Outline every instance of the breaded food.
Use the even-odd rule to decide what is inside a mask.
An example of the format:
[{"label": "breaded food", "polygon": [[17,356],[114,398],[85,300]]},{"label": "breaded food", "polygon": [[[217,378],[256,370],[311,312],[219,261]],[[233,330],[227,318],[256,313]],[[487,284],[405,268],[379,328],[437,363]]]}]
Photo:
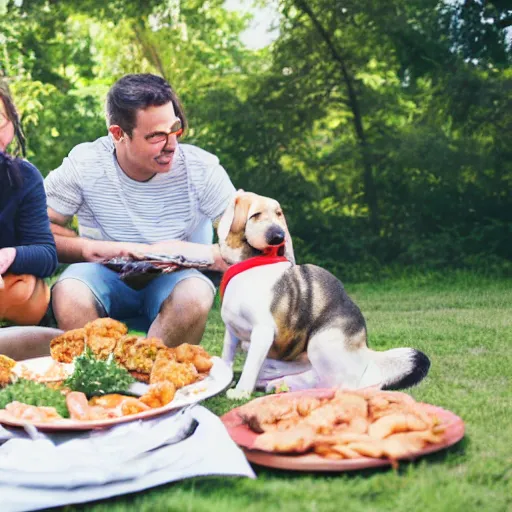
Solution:
[{"label": "breaded food", "polygon": [[101,337],[109,337],[118,339],[123,336],[128,332],[128,327],[123,323],[119,321],[106,317],[108,318],[100,318],[86,324],[84,327],[88,335],[94,334]]},{"label": "breaded food", "polygon": [[155,360],[160,350],[167,348],[160,339],[156,338],[140,339],[134,343],[129,347],[122,363],[124,367],[130,371],[133,371],[150,374]]},{"label": "breaded food", "polygon": [[180,363],[176,361],[169,360],[165,353],[157,356],[152,369],[150,377],[150,384],[153,384],[161,382],[172,382],[177,389],[193,383],[198,379],[198,371],[192,363]]},{"label": "breaded food", "polygon": [[91,349],[97,358],[105,360],[114,350],[118,340],[126,334],[128,330],[126,325],[116,320],[109,318],[101,318],[94,321],[87,323],[84,328],[87,335],[87,344]]},{"label": "breaded food", "polygon": [[52,358],[58,362],[67,363],[72,363],[74,358],[80,355],[84,350],[87,336],[85,328],[81,328],[68,331],[50,341],[50,353]]},{"label": "breaded food", "polygon": [[7,369],[4,367],[0,366],[0,388],[2,388],[6,386],[11,383],[11,370]]},{"label": "breaded food", "polygon": [[182,363],[187,362],[194,364],[198,372],[205,373],[209,371],[213,365],[210,355],[199,345],[192,345],[187,343],[183,343],[174,349],[177,361]]},{"label": "breaded food", "polygon": [[150,374],[148,373],[144,373],[131,370],[127,370],[133,378],[138,381],[147,384],[149,384],[150,378]]},{"label": "breaded food", "polygon": [[16,361],[4,355],[0,355],[0,388],[4,387],[9,384],[10,384],[12,371],[15,365],[16,365]]},{"label": "breaded food", "polygon": [[0,354],[0,368],[3,368],[7,370],[12,370],[16,364],[15,360],[7,356],[3,355]]},{"label": "breaded food", "polygon": [[398,458],[410,456],[430,445],[442,442],[444,429],[437,417],[404,393],[384,392],[376,390],[347,391],[337,390],[332,398],[301,404],[304,399],[311,401],[312,397],[288,398],[286,394],[264,401],[255,401],[240,408],[239,415],[252,431],[260,434],[252,447],[261,450],[282,453],[303,453],[310,450],[323,457],[335,460],[368,457],[378,458],[385,457],[396,467]]},{"label": "breaded food", "polygon": [[156,383],[150,386],[148,392],[144,395],[140,397],[140,401],[152,408],[157,408],[166,405],[172,401],[174,397],[176,392],[176,388],[173,383],[168,381]]},{"label": "breaded food", "polygon": [[119,338],[114,349],[114,354],[116,361],[120,364],[124,366],[126,360],[130,353],[131,347],[138,341],[142,339],[141,337],[127,334]]}]

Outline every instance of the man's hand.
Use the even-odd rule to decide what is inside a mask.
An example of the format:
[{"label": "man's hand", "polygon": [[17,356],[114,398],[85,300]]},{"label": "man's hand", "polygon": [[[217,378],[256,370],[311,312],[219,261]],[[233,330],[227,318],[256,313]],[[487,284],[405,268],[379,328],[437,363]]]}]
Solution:
[{"label": "man's hand", "polygon": [[139,243],[130,243],[107,241],[87,240],[82,250],[82,254],[84,261],[91,262],[100,262],[111,259],[115,257],[129,257],[135,259],[141,258],[144,253],[151,252],[151,245]]},{"label": "man's hand", "polygon": [[0,275],[4,274],[12,264],[16,256],[16,249],[13,247],[8,247],[0,249]]},{"label": "man's hand", "polygon": [[214,261],[210,268],[211,270],[220,272],[224,273],[231,266],[221,257],[220,247],[217,243],[212,246]]}]

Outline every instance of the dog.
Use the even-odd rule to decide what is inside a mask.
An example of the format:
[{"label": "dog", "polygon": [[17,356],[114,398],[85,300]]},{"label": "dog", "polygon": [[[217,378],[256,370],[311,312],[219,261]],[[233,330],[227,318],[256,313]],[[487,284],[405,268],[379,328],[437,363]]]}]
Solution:
[{"label": "dog", "polygon": [[341,282],[327,270],[312,264],[296,265],[291,238],[282,209],[276,200],[239,190],[221,218],[217,230],[221,255],[228,263],[233,264],[224,275],[220,288],[222,301],[221,316],[226,328],[222,356],[231,367],[239,344],[247,348],[247,355],[241,376],[235,388],[227,391],[230,399],[248,398],[257,386],[267,391],[285,389],[292,391],[310,388],[338,388],[352,389],[375,387],[386,389],[403,389],[419,383],[428,373],[430,362],[426,354],[411,348],[398,348],[380,352],[371,350],[368,346],[365,320],[360,310],[347,294]]}]

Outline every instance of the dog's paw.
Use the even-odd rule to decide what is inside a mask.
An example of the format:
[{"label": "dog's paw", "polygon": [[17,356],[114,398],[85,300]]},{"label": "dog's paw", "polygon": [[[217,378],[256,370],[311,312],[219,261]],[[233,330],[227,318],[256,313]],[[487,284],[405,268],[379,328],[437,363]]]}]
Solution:
[{"label": "dog's paw", "polygon": [[251,392],[250,391],[242,390],[238,390],[236,388],[232,389],[228,389],[226,393],[226,397],[231,400],[241,400],[250,398],[251,394]]}]

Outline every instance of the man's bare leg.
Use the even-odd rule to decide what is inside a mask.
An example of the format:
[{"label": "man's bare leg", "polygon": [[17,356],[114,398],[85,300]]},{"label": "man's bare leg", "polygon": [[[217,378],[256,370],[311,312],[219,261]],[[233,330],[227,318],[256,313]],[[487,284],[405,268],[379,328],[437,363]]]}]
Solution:
[{"label": "man's bare leg", "polygon": [[59,282],[52,288],[52,305],[54,314],[58,324],[59,328],[65,331],[83,327],[86,323],[94,320],[100,317],[97,306],[97,302],[93,294],[87,285],[77,279],[69,278]]},{"label": "man's bare leg", "polygon": [[190,277],[178,283],[171,294],[163,303],[159,313],[149,329],[148,336],[161,338],[167,346],[173,347],[182,343],[199,344],[204,332],[209,312],[213,304],[214,294],[210,285],[201,278]]}]

